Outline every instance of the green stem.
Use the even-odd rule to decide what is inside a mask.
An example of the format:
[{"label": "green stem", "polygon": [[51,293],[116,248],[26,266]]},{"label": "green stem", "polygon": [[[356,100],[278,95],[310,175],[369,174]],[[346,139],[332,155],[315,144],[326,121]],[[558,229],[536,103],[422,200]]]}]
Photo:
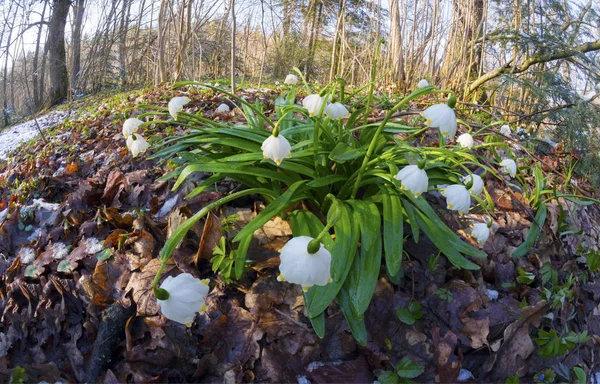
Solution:
[{"label": "green stem", "polygon": [[379,126],[372,139],[371,140],[368,150],[363,160],[363,162],[359,170],[351,196],[352,200],[355,198],[365,169],[373,153],[378,138],[387,123],[391,118],[395,112],[405,105],[408,102],[418,97],[432,92],[434,88],[431,86],[417,90],[405,97],[387,113],[384,119]]},{"label": "green stem", "polygon": [[231,194],[203,207],[202,209],[179,226],[167,241],[161,251],[160,255],[161,263],[154,278],[152,285],[153,289],[156,289],[162,272],[164,269],[172,253],[188,232],[196,223],[213,209],[236,199],[247,195],[256,194],[267,195],[273,198],[276,197],[274,192],[270,190],[262,188],[253,188]]},{"label": "green stem", "polygon": [[377,64],[381,46],[385,41],[384,39],[380,39],[376,48],[376,49],[371,70],[371,80],[366,107],[364,120],[364,124],[368,123],[369,111],[371,105],[374,88],[375,80],[377,69]]}]

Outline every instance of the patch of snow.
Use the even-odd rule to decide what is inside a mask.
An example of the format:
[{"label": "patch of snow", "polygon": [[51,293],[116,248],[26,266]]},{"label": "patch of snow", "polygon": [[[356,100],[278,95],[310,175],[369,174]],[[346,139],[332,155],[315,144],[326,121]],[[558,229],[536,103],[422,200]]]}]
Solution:
[{"label": "patch of snow", "polygon": [[594,373],[592,373],[591,376],[591,384],[600,384],[600,371]]},{"label": "patch of snow", "polygon": [[548,138],[543,138],[542,141],[543,141],[550,145],[551,146],[553,147],[551,148],[556,148],[558,144],[559,143],[555,142],[552,140]]},{"label": "patch of snow", "polygon": [[61,177],[65,175],[65,168],[61,166],[61,167],[56,170],[53,174],[53,177]]},{"label": "patch of snow", "polygon": [[472,373],[469,370],[462,368],[461,367],[457,381],[462,382],[464,382],[470,379],[474,379],[474,377]]},{"label": "patch of snow", "polygon": [[0,159],[6,159],[7,155],[21,143],[33,139],[39,134],[38,125],[42,130],[55,125],[63,121],[68,115],[66,111],[54,111],[37,118],[37,124],[35,119],[13,126],[8,127],[7,129],[0,133]]},{"label": "patch of snow", "polygon": [[8,213],[8,208],[3,209],[5,210],[0,211],[0,222],[1,222],[7,217]]},{"label": "patch of snow", "polygon": [[57,210],[59,206],[59,204],[55,203],[48,203],[43,200],[45,199],[33,199],[33,203],[32,205],[36,208],[41,208],[46,209],[52,211]]},{"label": "patch of snow", "polygon": [[341,362],[343,361],[335,360],[337,361],[327,362],[322,362],[318,361],[312,362],[308,365],[307,370],[308,372],[312,372],[317,369],[326,366],[337,366],[343,363]]},{"label": "patch of snow", "polygon": [[27,238],[27,242],[28,240],[29,242],[37,240],[38,237],[41,232],[41,228],[36,228],[34,232]]},{"label": "patch of snow", "polygon": [[305,376],[298,376],[296,377],[298,384],[311,384],[310,380]]},{"label": "patch of snow", "polygon": [[499,292],[495,290],[487,289],[487,294],[488,298],[492,301],[496,301],[498,298]]},{"label": "patch of snow", "polygon": [[156,217],[162,217],[168,214],[176,204],[178,199],[178,195],[176,195],[166,201],[160,210],[155,216]]},{"label": "patch of snow", "polygon": [[18,252],[17,256],[21,258],[20,259],[23,264],[28,264],[34,261],[36,257],[36,253],[35,253],[34,249],[33,249],[29,247],[24,247]]},{"label": "patch of snow", "polygon": [[93,237],[86,239],[86,252],[89,254],[95,254],[99,252],[103,249],[103,242],[94,237]]},{"label": "patch of snow", "polygon": [[52,257],[56,260],[61,260],[65,258],[69,253],[69,249],[65,244],[61,242],[56,242],[53,246],[54,253]]}]

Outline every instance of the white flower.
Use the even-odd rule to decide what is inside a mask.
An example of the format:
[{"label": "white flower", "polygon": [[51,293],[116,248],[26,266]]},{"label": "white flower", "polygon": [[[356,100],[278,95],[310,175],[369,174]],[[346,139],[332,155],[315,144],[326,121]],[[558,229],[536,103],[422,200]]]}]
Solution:
[{"label": "white flower", "polygon": [[182,111],[184,105],[190,101],[192,100],[187,97],[182,97],[175,97],[170,100],[168,104],[168,109],[170,114],[173,118],[173,119],[177,120],[177,113],[181,111]]},{"label": "white flower", "polygon": [[227,104],[221,103],[216,110],[216,113],[223,114],[230,112],[230,108]]},{"label": "white flower", "polygon": [[122,132],[125,138],[127,138],[132,134],[136,132],[139,126],[140,125],[144,122],[136,118],[129,118],[123,123]]},{"label": "white flower", "polygon": [[324,103],[326,103],[326,99],[321,97],[317,94],[311,94],[303,99],[302,103],[304,107],[308,111],[310,116],[314,116],[314,115],[319,113]]},{"label": "white flower", "polygon": [[418,82],[417,87],[418,89],[426,87],[430,85],[428,81],[426,79],[422,79]]},{"label": "white flower", "polygon": [[166,300],[157,299],[159,305],[162,313],[167,318],[189,326],[195,318],[197,312],[204,312],[206,309],[206,304],[204,298],[209,290],[208,279],[202,280],[198,279],[187,273],[183,273],[178,275],[174,278],[170,276],[166,278],[160,287],[168,292],[169,296]]},{"label": "white flower", "polygon": [[502,125],[499,132],[501,132],[499,133],[506,136],[510,136],[512,132],[509,126],[507,125]]},{"label": "white flower", "polygon": [[469,190],[471,194],[478,195],[482,193],[484,187],[484,183],[482,179],[479,175],[473,174],[471,175],[467,175],[461,178],[461,181],[466,185],[471,181],[471,177],[473,179],[473,183],[471,188]]},{"label": "white flower", "polygon": [[275,83],[276,86],[279,86],[280,84],[279,80],[278,82],[277,80]]},{"label": "white flower", "polygon": [[451,185],[447,187],[442,191],[442,195],[446,197],[447,203],[447,208],[451,210],[455,210],[462,214],[467,213],[469,209],[471,202],[471,197],[469,192],[464,185],[455,184],[457,185]]},{"label": "white flower", "polygon": [[145,139],[141,135],[137,134],[131,134],[127,139],[126,144],[128,148],[132,153],[133,157],[137,157],[141,153],[145,152],[149,147],[149,145]]},{"label": "white flower", "polygon": [[307,249],[309,242],[314,239],[305,235],[293,238],[285,244],[281,251],[280,258],[281,262],[279,267],[280,273],[278,280],[302,285],[304,292],[314,285],[324,286],[331,281],[330,275],[331,255],[322,243],[319,250],[313,254],[309,254]]},{"label": "white flower", "polygon": [[490,230],[486,223],[478,223],[473,226],[473,228],[471,236],[473,236],[477,241],[480,246],[482,246],[488,239],[490,234]]},{"label": "white flower", "polygon": [[426,110],[422,112],[422,116],[426,119],[426,125],[430,127],[438,127],[440,131],[445,138],[453,138],[457,130],[457,124],[455,111],[446,104],[437,104],[429,107]]},{"label": "white flower", "polygon": [[428,178],[427,174],[425,170],[421,169],[416,165],[408,165],[398,172],[398,173],[395,177],[396,179],[401,181],[401,190],[407,190],[414,194],[415,197],[417,197],[422,193],[427,191],[428,185]]},{"label": "white flower", "polygon": [[500,164],[502,172],[509,174],[511,177],[515,177],[517,170],[517,166],[514,160],[510,159],[504,159]]},{"label": "white flower", "polygon": [[264,159],[268,158],[273,160],[278,166],[283,159],[291,157],[291,146],[287,139],[281,134],[276,137],[272,135],[267,138],[263,143],[261,147],[263,154]]},{"label": "white flower", "polygon": [[457,139],[457,143],[463,148],[470,148],[474,145],[474,141],[472,136],[468,133],[462,133]]},{"label": "white flower", "polygon": [[284,82],[284,84],[289,85],[296,85],[298,82],[299,81],[297,76],[292,74],[288,74],[285,79]]},{"label": "white flower", "polygon": [[349,116],[349,112],[346,107],[342,104],[338,102],[336,102],[326,106],[324,110],[325,115],[331,119],[334,120],[346,118]]}]

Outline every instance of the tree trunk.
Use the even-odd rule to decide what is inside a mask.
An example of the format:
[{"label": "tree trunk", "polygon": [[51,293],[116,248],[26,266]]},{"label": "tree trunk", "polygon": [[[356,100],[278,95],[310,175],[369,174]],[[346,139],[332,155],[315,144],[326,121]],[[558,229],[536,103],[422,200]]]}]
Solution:
[{"label": "tree trunk", "polygon": [[84,12],[85,0],[76,0],[73,5],[74,15],[74,23],[72,35],[72,42],[73,46],[71,74],[71,86],[75,89],[79,87],[78,79],[79,79],[81,68],[81,34]]},{"label": "tree trunk", "polygon": [[235,0],[231,0],[230,5],[230,9],[232,20],[231,35],[232,33],[231,40],[231,84],[232,94],[236,94],[236,81],[235,77],[236,69],[236,25],[235,4]]},{"label": "tree trunk", "polygon": [[62,102],[66,99],[69,83],[66,61],[65,36],[65,27],[70,5],[70,0],[53,0],[53,11],[50,19],[48,44],[49,48],[49,66],[51,87],[50,94],[49,105],[52,106]]}]

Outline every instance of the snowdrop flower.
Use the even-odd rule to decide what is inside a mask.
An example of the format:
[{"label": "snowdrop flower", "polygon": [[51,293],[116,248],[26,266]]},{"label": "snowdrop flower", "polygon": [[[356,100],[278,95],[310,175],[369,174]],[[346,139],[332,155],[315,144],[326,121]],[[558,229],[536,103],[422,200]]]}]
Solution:
[{"label": "snowdrop flower", "polygon": [[515,177],[517,170],[517,166],[514,160],[510,159],[504,159],[500,164],[502,172],[509,174],[511,177]]},{"label": "snowdrop flower", "polygon": [[457,139],[457,143],[463,148],[470,148],[474,145],[474,141],[472,136],[468,133],[462,133]]},{"label": "snowdrop flower", "polygon": [[480,246],[483,246],[488,239],[490,234],[490,230],[487,224],[485,223],[478,223],[474,225],[473,226],[471,236],[475,238]]},{"label": "snowdrop flower", "polygon": [[313,116],[319,113],[324,103],[326,103],[326,98],[321,97],[317,94],[311,94],[303,99],[302,103],[305,109],[309,112],[309,116]]},{"label": "snowdrop flower", "polygon": [[166,290],[169,295],[166,300],[157,299],[159,305],[164,316],[171,320],[190,326],[195,317],[197,312],[203,313],[206,309],[206,304],[204,298],[209,291],[208,279],[201,280],[194,277],[188,273],[183,273],[178,275],[174,278],[170,276],[165,279],[160,288]]},{"label": "snowdrop flower", "polygon": [[127,138],[134,133],[137,132],[138,126],[144,123],[140,120],[136,118],[129,118],[123,123],[122,132],[125,138]]},{"label": "snowdrop flower", "polygon": [[430,127],[438,127],[442,135],[446,138],[453,138],[457,130],[457,124],[455,111],[446,104],[437,104],[429,107],[421,114],[426,120],[426,125]]},{"label": "snowdrop flower", "polygon": [[299,81],[297,76],[292,74],[288,74],[285,79],[284,82],[284,84],[289,85],[296,85],[298,82]]},{"label": "snowdrop flower", "polygon": [[230,112],[230,108],[227,104],[223,103],[219,105],[215,112],[220,114],[224,114]]},{"label": "snowdrop flower", "polygon": [[277,80],[275,83],[276,86],[279,86],[280,84],[279,80],[278,82]]},{"label": "snowdrop flower", "polygon": [[482,193],[484,187],[484,183],[482,179],[479,175],[473,174],[472,175],[468,175],[461,178],[461,180],[466,186],[471,180],[472,179],[473,181],[472,186],[469,190],[470,194],[478,195]]},{"label": "snowdrop flower", "polygon": [[132,153],[133,157],[137,157],[141,153],[145,152],[149,147],[148,143],[141,135],[137,134],[131,134],[127,139],[126,144],[128,148]]},{"label": "snowdrop flower", "polygon": [[169,101],[168,105],[168,109],[170,114],[173,118],[175,120],[177,120],[177,113],[181,111],[182,111],[184,105],[190,101],[192,100],[187,97],[174,97]]},{"label": "snowdrop flower", "polygon": [[510,136],[512,132],[509,126],[505,124],[506,125],[502,125],[499,132],[503,135],[506,136]]},{"label": "snowdrop flower", "polygon": [[282,135],[280,133],[277,137],[270,135],[263,143],[261,147],[263,154],[264,159],[268,158],[274,161],[279,166],[283,159],[291,157],[291,146],[287,139]]},{"label": "snowdrop flower", "polygon": [[349,112],[346,107],[342,104],[338,102],[337,102],[330,104],[325,107],[324,112],[326,116],[333,120],[336,120],[346,118],[349,116]]},{"label": "snowdrop flower", "polygon": [[408,165],[398,172],[398,174],[394,177],[401,182],[401,190],[407,190],[414,194],[415,197],[417,197],[424,192],[426,192],[428,187],[428,177],[426,171],[422,169],[420,169],[418,165]]},{"label": "snowdrop flower", "polygon": [[430,85],[428,81],[426,79],[422,79],[418,82],[417,87],[419,89],[424,88]]},{"label": "snowdrop flower", "polygon": [[310,242],[314,238],[306,236],[300,236],[293,238],[285,244],[281,251],[280,257],[281,261],[279,269],[280,270],[279,281],[287,281],[291,283],[300,284],[304,291],[308,290],[311,286],[316,285],[323,286],[331,281],[330,275],[331,255],[329,251],[321,243],[318,252],[310,254],[307,249]]},{"label": "snowdrop flower", "polygon": [[451,210],[455,210],[459,212],[459,214],[464,214],[468,212],[471,202],[471,197],[469,192],[464,185],[455,184],[457,185],[451,185],[442,190],[442,195],[446,197],[447,203],[447,208]]}]

